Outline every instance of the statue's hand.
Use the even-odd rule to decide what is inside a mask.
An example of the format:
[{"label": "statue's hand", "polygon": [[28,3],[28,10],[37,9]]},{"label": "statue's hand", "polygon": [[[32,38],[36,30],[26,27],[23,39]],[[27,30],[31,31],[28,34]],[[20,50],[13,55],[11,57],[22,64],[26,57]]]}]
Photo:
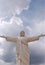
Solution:
[{"label": "statue's hand", "polygon": [[40,37],[44,37],[45,35],[45,34],[41,34],[41,35],[38,36]]},{"label": "statue's hand", "polygon": [[0,36],[2,38],[7,38],[4,36]]}]

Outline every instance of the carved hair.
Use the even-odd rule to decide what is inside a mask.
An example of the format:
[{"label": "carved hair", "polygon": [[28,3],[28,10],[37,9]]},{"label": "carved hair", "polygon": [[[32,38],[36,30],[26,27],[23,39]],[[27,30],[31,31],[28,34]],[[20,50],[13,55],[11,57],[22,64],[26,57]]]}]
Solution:
[{"label": "carved hair", "polygon": [[21,31],[20,34],[20,36],[25,36],[25,32],[23,31]]}]

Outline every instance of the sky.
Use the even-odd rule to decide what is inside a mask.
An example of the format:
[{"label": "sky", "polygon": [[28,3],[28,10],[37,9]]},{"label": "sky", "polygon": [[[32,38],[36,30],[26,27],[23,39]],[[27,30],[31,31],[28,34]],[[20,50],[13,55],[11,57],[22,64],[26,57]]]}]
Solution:
[{"label": "sky", "polygon": [[[26,34],[27,38],[29,35],[29,37],[33,36],[37,36],[41,34],[45,34],[45,0],[0,0],[0,35],[3,35],[13,37],[18,37],[21,30],[24,30]],[[16,65],[16,43],[8,42],[7,43],[6,39],[0,38],[0,65]],[[30,54],[30,62],[31,60],[30,65],[45,65],[45,37],[42,38],[40,38],[40,40],[33,42],[28,43],[28,44],[30,51],[29,50]]]}]

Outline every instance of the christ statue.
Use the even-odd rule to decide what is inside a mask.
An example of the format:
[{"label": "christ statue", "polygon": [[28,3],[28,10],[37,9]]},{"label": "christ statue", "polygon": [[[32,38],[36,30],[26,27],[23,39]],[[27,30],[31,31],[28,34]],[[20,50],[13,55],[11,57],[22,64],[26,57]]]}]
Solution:
[{"label": "christ statue", "polygon": [[23,31],[20,32],[20,37],[14,38],[12,38],[8,36],[0,36],[0,37],[4,38],[9,42],[10,41],[11,42],[15,42],[17,46],[16,49],[16,65],[29,65],[30,61],[30,56],[28,44],[29,42],[33,42],[39,40],[41,36],[42,37],[45,36],[45,34],[43,34],[33,37],[26,37],[25,32]]}]

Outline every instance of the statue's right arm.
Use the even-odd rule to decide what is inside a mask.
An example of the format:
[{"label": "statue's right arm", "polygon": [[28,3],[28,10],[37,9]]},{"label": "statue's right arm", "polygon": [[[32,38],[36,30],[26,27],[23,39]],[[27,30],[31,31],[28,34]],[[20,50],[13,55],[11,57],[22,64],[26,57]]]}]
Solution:
[{"label": "statue's right arm", "polygon": [[4,38],[8,41],[12,42],[16,42],[17,40],[17,38],[14,38],[6,36],[0,36],[2,38]]},{"label": "statue's right arm", "polygon": [[33,37],[29,38],[31,37],[27,38],[27,41],[30,42],[36,41],[40,39],[40,37],[44,37],[45,35],[45,34],[43,34]]}]

